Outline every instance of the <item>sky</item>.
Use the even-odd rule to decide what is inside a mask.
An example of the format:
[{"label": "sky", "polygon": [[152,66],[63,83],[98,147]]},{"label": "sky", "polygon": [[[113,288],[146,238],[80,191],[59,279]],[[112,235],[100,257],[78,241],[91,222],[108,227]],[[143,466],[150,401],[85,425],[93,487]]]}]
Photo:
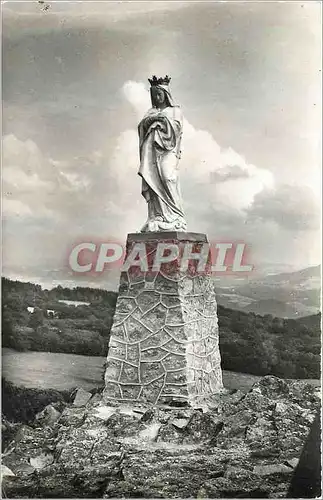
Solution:
[{"label": "sky", "polygon": [[180,165],[181,190],[189,230],[207,234],[210,241],[243,241],[249,246],[252,263],[259,269],[297,269],[320,263],[321,147],[321,2],[94,2],[8,2],[3,3],[3,148],[2,161],[3,223],[3,274],[12,278],[35,281],[49,286],[56,283],[116,287],[118,272],[106,273],[95,281],[71,276],[66,264],[68,252],[79,241],[125,241],[128,233],[139,231],[146,219],[146,205],[140,191],[137,125],[149,106],[149,76],[170,74],[172,95],[184,113],[183,155]]}]

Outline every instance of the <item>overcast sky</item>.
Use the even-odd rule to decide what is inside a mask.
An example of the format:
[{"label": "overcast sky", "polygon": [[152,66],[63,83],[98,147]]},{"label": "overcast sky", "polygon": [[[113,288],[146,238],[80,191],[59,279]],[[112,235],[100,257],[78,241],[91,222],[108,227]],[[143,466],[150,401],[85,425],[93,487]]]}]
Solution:
[{"label": "overcast sky", "polygon": [[[171,75],[173,98],[181,105],[185,116],[181,184],[189,230],[207,233],[211,241],[245,241],[251,248],[252,262],[260,267],[268,265],[300,268],[320,263],[320,156],[321,2],[226,2],[45,2],[9,2],[3,4],[3,154],[4,232],[3,271],[7,276],[49,283],[53,280],[69,284],[71,279],[65,266],[67,252],[75,241],[125,241],[127,233],[138,231],[146,219],[146,204],[139,192],[137,123],[149,105],[147,77]],[[108,288],[116,277],[105,276]]]}]

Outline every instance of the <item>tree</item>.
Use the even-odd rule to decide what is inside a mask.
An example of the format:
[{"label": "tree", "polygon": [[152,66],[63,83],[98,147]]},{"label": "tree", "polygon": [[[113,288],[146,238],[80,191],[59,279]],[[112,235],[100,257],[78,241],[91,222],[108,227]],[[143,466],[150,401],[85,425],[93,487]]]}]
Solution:
[{"label": "tree", "polygon": [[33,313],[31,315],[29,322],[29,326],[32,328],[37,329],[38,327],[43,325],[44,320],[44,316],[43,311],[39,308],[35,308]]}]

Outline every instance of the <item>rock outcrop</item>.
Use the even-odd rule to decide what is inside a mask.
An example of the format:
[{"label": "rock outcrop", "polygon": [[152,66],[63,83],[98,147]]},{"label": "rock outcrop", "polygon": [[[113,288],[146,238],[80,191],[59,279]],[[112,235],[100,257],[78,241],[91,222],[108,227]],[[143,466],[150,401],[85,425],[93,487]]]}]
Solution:
[{"label": "rock outcrop", "polygon": [[67,405],[58,418],[37,418],[32,426],[22,426],[4,452],[3,464],[13,474],[3,474],[3,494],[9,498],[103,498],[118,497],[175,498],[282,498],[286,496],[293,471],[296,466],[319,404],[319,396],[316,389],[304,381],[285,381],[268,375],[256,383],[248,393],[227,392],[210,401],[208,408],[196,409],[186,407],[131,405],[107,406],[97,394],[82,406]]}]

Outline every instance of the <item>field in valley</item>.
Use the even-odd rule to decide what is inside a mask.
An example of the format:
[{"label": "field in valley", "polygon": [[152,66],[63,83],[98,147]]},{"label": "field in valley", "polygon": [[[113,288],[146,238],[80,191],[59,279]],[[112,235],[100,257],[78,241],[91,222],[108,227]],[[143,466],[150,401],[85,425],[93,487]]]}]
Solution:
[{"label": "field in valley", "polygon": [[[96,356],[88,356],[60,353],[36,352],[31,351],[25,352],[18,352],[8,348],[4,348],[2,352],[2,375],[7,380],[17,386],[30,388],[66,390],[76,387],[81,387],[86,390],[89,390],[103,385],[103,381],[102,377],[105,358]],[[235,372],[224,370],[223,375],[224,386],[228,389],[238,389],[244,392],[249,390],[254,383],[261,377],[259,376]],[[316,385],[320,384],[319,380],[311,379],[306,381]]]}]

